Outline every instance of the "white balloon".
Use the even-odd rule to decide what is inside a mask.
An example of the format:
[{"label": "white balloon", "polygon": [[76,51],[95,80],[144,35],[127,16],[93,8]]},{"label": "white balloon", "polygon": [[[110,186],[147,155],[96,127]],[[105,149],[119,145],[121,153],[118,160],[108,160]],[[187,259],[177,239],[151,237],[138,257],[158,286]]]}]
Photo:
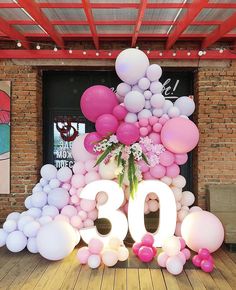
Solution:
[{"label": "white balloon", "polygon": [[38,221],[40,224],[40,225],[44,225],[52,221],[53,220],[51,216],[43,216],[39,218]]},{"label": "white balloon", "polygon": [[43,178],[47,180],[50,180],[56,178],[57,172],[57,171],[56,167],[50,164],[47,164],[45,165],[41,168],[40,173]]},{"label": "white balloon", "polygon": [[146,100],[147,100],[151,99],[152,95],[151,91],[149,90],[145,90],[147,91],[143,91],[145,92],[143,93]]},{"label": "white balloon", "polygon": [[177,255],[180,251],[181,247],[180,242],[178,238],[174,236],[173,236],[169,238],[164,242],[164,243],[162,247],[163,251],[169,256],[173,256]]},{"label": "white balloon", "polygon": [[26,224],[23,229],[23,232],[25,236],[31,238],[36,236],[40,228],[40,223],[35,221],[33,221],[31,222]]},{"label": "white balloon", "polygon": [[61,183],[60,182],[57,178],[50,180],[49,185],[51,188],[51,189],[58,188],[59,187]]},{"label": "white balloon", "polygon": [[145,53],[141,50],[132,48],[127,48],[129,49],[124,50],[120,53],[116,59],[115,66],[116,72],[120,79],[125,82],[132,85],[138,82],[139,79],[145,76],[145,73],[149,65],[149,60]]},{"label": "white balloon", "polygon": [[180,113],[179,109],[177,107],[173,106],[174,107],[170,107],[168,110],[168,116],[172,118],[178,117]]},{"label": "white balloon", "polygon": [[6,220],[13,220],[18,221],[20,217],[20,213],[18,212],[14,212],[10,213],[7,217]]},{"label": "white balloon", "polygon": [[125,261],[127,260],[129,256],[129,252],[127,248],[123,246],[121,246],[120,248],[119,246],[118,253],[118,257],[119,261]]},{"label": "white balloon", "polygon": [[158,81],[155,81],[151,83],[150,87],[150,91],[154,94],[161,94],[163,87],[162,83]]},{"label": "white balloon", "polygon": [[143,90],[137,85],[135,85],[132,87],[132,91],[137,91],[141,93],[142,94],[143,94]]},{"label": "white balloon", "polygon": [[18,227],[19,231],[23,231],[24,226],[28,223],[34,221],[34,218],[33,217],[29,215],[24,215],[26,216],[21,217],[18,222]]},{"label": "white balloon", "polygon": [[3,225],[3,230],[8,233],[10,233],[16,230],[17,228],[17,222],[14,220],[6,220]]},{"label": "white balloon", "polygon": [[43,178],[41,178],[40,181],[41,186],[44,186],[48,184],[48,180],[47,180]]},{"label": "white balloon", "polygon": [[33,207],[41,208],[47,204],[47,194],[44,192],[36,192],[38,193],[34,193],[31,197],[31,203]]},{"label": "white balloon", "polygon": [[34,218],[39,218],[41,216],[42,212],[40,208],[33,208],[35,207],[31,208],[27,211],[27,215],[32,216]]},{"label": "white balloon", "polygon": [[195,109],[195,104],[192,98],[185,96],[179,98],[175,101],[174,106],[176,107],[180,110],[180,114],[183,115],[189,116],[192,115]]},{"label": "white balloon", "polygon": [[132,113],[128,112],[125,118],[125,122],[130,123],[135,123],[138,119],[137,114],[136,113]]},{"label": "white balloon", "polygon": [[149,88],[150,84],[150,83],[149,79],[144,77],[145,78],[141,78],[138,83],[139,88],[142,90],[147,90]]},{"label": "white balloon", "polygon": [[43,192],[48,193],[51,191],[51,187],[48,185],[50,184],[46,185],[43,187]]},{"label": "white balloon", "polygon": [[126,97],[125,96],[130,90],[131,92],[131,86],[129,84],[122,82],[124,83],[121,83],[118,85],[116,90],[118,95],[122,97]]},{"label": "white balloon", "polygon": [[75,246],[77,239],[75,232],[73,228],[69,223],[62,221],[53,221],[41,227],[36,238],[37,242],[38,252],[45,258],[49,260],[54,260],[52,261],[60,260],[64,258],[70,254],[73,250]]},{"label": "white balloon", "polygon": [[33,187],[32,192],[32,193],[41,192],[43,189],[41,184],[39,183],[38,183]]},{"label": "white balloon", "polygon": [[152,95],[151,99],[150,101],[152,106],[157,109],[161,109],[164,105],[165,101],[165,99],[163,95],[158,93],[159,94],[156,94]]},{"label": "white balloon", "polygon": [[37,244],[36,238],[29,238],[27,244],[27,248],[29,252],[34,254],[38,253]]},{"label": "white balloon", "polygon": [[30,209],[32,206],[32,202],[31,201],[32,195],[29,196],[25,199],[24,204],[27,209]]},{"label": "white balloon", "polygon": [[27,243],[27,239],[24,234],[20,231],[15,231],[11,233],[10,233],[7,238],[6,241],[6,245],[9,251],[10,250],[12,252],[19,252],[23,250],[26,247]]},{"label": "white balloon", "polygon": [[57,173],[57,179],[62,182],[67,182],[71,179],[72,175],[72,172],[70,168],[68,167],[63,167],[59,169]]},{"label": "white balloon", "polygon": [[5,246],[7,237],[8,235],[9,234],[2,229],[0,229],[0,247],[1,247]]},{"label": "white balloon", "polygon": [[95,269],[99,267],[101,263],[101,257],[98,255],[93,254],[89,256],[88,261],[88,263],[87,261],[89,267],[93,269]]},{"label": "white balloon", "polygon": [[173,178],[172,183],[172,185],[177,187],[180,188],[184,188],[186,184],[186,179],[181,175],[176,176],[178,177]]},{"label": "white balloon", "polygon": [[151,81],[156,81],[160,79],[158,78],[160,78],[162,74],[162,70],[160,66],[156,64],[154,64],[150,65],[147,69],[146,74],[147,78]]},{"label": "white balloon", "polygon": [[144,109],[138,113],[138,119],[140,120],[145,118],[146,119],[152,116],[152,115],[151,111],[147,109]]},{"label": "white balloon", "polygon": [[48,196],[48,204],[57,207],[59,209],[61,209],[69,203],[69,195],[68,191],[67,191],[63,188],[55,188],[57,189],[52,189]]},{"label": "white balloon", "polygon": [[144,95],[137,91],[131,91],[125,96],[124,103],[126,108],[129,112],[136,113],[140,111],[144,108],[145,102],[145,100]]},{"label": "white balloon", "polygon": [[48,205],[45,205],[42,210],[42,216],[49,216],[53,218],[59,214],[59,211],[57,207]]},{"label": "white balloon", "polygon": [[101,179],[105,179],[110,180],[114,179],[116,177],[115,172],[117,169],[117,165],[115,161],[113,160],[111,160],[106,164],[103,162],[102,161],[99,165],[99,173],[101,177]]},{"label": "white balloon", "polygon": [[164,113],[167,113],[169,109],[169,108],[173,107],[173,103],[169,100],[165,100],[163,107],[164,108],[162,108]]},{"label": "white balloon", "polygon": [[194,203],[195,199],[195,197],[193,193],[189,191],[184,191],[182,194],[181,204],[184,206],[190,206]]},{"label": "white balloon", "polygon": [[151,104],[149,100],[146,100],[145,103],[145,109],[151,109]]}]

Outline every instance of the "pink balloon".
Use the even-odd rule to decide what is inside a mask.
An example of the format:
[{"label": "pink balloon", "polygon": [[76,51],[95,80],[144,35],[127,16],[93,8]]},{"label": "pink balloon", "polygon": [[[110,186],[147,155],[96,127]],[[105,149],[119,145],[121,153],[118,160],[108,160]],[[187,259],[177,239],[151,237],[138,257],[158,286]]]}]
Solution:
[{"label": "pink balloon", "polygon": [[159,179],[165,176],[166,175],[166,171],[165,167],[159,164],[155,165],[154,167],[150,168],[150,173],[154,178],[158,178]]},{"label": "pink balloon", "polygon": [[167,271],[174,275],[179,275],[183,270],[183,265],[182,261],[178,255],[174,256],[172,256],[167,259],[166,263],[166,267]]},{"label": "pink balloon", "polygon": [[139,140],[140,137],[139,130],[133,123],[124,123],[120,124],[117,130],[116,134],[118,141],[126,145],[130,145],[134,143]]},{"label": "pink balloon", "polygon": [[146,180],[150,180],[154,179],[154,178],[149,171],[144,173],[143,174],[143,179]]},{"label": "pink balloon", "polygon": [[88,247],[83,247],[79,249],[77,253],[77,257],[81,265],[82,264],[87,264],[88,259],[90,255],[90,253]]},{"label": "pink balloon", "polygon": [[204,272],[209,273],[213,271],[214,267],[214,265],[211,261],[207,260],[202,260],[201,264],[201,268]]},{"label": "pink balloon", "polygon": [[154,123],[153,130],[153,131],[158,133],[161,132],[162,128],[162,125],[160,123],[156,123],[155,125]]},{"label": "pink balloon", "polygon": [[115,106],[112,113],[117,119],[121,121],[122,120],[124,120],[128,112],[126,108],[125,107],[121,105],[116,105],[118,106]]},{"label": "pink balloon", "polygon": [[78,216],[72,216],[70,220],[71,225],[76,228],[80,228],[82,224],[82,221],[80,217]]},{"label": "pink balloon", "polygon": [[203,260],[207,260],[209,258],[210,254],[209,250],[205,248],[200,248],[202,249],[199,249],[198,253],[199,257]]},{"label": "pink balloon", "polygon": [[173,164],[169,166],[166,168],[166,176],[173,178],[179,175],[180,171],[180,169],[178,165],[177,164]]},{"label": "pink balloon", "polygon": [[90,153],[85,149],[84,144],[84,139],[86,138],[87,134],[86,134],[78,136],[73,142],[72,145],[72,150],[71,148],[72,155],[75,161],[82,161],[84,162],[91,159],[95,159],[96,157],[95,155]]},{"label": "pink balloon", "polygon": [[81,199],[80,205],[81,209],[88,212],[94,210],[96,206],[96,201],[92,200],[85,199]]},{"label": "pink balloon", "polygon": [[148,131],[147,127],[141,127],[139,130],[140,134],[142,137],[146,137],[148,135]]},{"label": "pink balloon", "polygon": [[148,233],[144,235],[141,241],[143,246],[145,246],[152,247],[154,242],[154,238],[152,234],[150,233]]},{"label": "pink balloon", "polygon": [[156,116],[153,116],[149,117],[149,123],[152,127],[154,125],[158,122],[158,118]]},{"label": "pink balloon", "polygon": [[118,105],[118,101],[116,96],[114,92],[110,89],[105,86],[101,85],[96,85],[89,88],[82,94],[80,105],[81,105],[81,109],[85,117],[89,120],[93,122],[95,122],[97,118],[103,114],[112,113],[114,107]]},{"label": "pink balloon", "polygon": [[77,210],[74,206],[70,205],[66,205],[68,206],[63,207],[61,211],[61,214],[66,216],[70,218],[73,216],[77,215]]},{"label": "pink balloon", "polygon": [[141,172],[145,173],[146,172],[149,170],[149,167],[144,160],[140,160],[138,163],[139,166],[141,170]]},{"label": "pink balloon", "polygon": [[175,231],[175,235],[179,237],[181,237],[181,227],[182,223],[177,222]]},{"label": "pink balloon", "polygon": [[99,134],[104,137],[111,134],[115,133],[117,129],[119,124],[117,119],[111,114],[103,114],[97,118],[95,126],[98,133]]},{"label": "pink balloon", "polygon": [[184,254],[185,253],[180,252],[177,256],[179,257],[182,262],[183,266],[186,262],[186,258]]},{"label": "pink balloon", "polygon": [[96,162],[96,160],[89,160],[85,162],[85,168],[87,172],[96,171],[98,171],[98,166],[95,166]]},{"label": "pink balloon", "polygon": [[92,227],[94,224],[94,222],[90,219],[86,219],[83,223],[84,227]]},{"label": "pink balloon", "polygon": [[78,215],[82,220],[83,221],[87,219],[87,213],[84,211],[82,210],[78,212]]},{"label": "pink balloon", "polygon": [[141,261],[147,263],[151,261],[153,259],[154,255],[153,251],[151,247],[143,246],[141,246],[138,252],[138,256]]},{"label": "pink balloon", "polygon": [[181,247],[181,250],[185,248],[186,246],[186,244],[183,238],[181,236],[179,239]]},{"label": "pink balloon", "polygon": [[102,250],[104,245],[103,246],[103,242],[98,239],[93,238],[93,239],[90,240],[88,244],[89,251],[93,254],[100,254]]},{"label": "pink balloon", "polygon": [[153,251],[153,256],[155,257],[157,253],[157,248],[156,248],[153,246],[151,247]]},{"label": "pink balloon", "polygon": [[88,172],[85,176],[85,183],[88,184],[92,182],[100,179],[100,175],[95,171],[92,171]]},{"label": "pink balloon", "polygon": [[175,157],[175,163],[179,165],[182,165],[186,163],[188,159],[188,157],[187,153],[182,153],[184,154],[176,154]]},{"label": "pink balloon", "polygon": [[143,118],[139,120],[139,125],[142,127],[147,127],[149,123],[148,120],[149,119]]},{"label": "pink balloon", "polygon": [[202,259],[198,256],[200,255],[194,255],[192,259],[192,263],[197,267],[200,267],[201,265],[201,263]]},{"label": "pink balloon", "polygon": [[137,257],[140,248],[142,245],[142,244],[140,241],[139,243],[137,242],[135,243],[134,243],[132,247],[133,252]]},{"label": "pink balloon", "polygon": [[80,174],[76,174],[72,176],[71,183],[74,188],[79,188],[85,186],[85,179],[84,175]]},{"label": "pink balloon", "polygon": [[102,152],[95,152],[94,150],[94,146],[103,138],[96,132],[90,132],[92,133],[88,133],[84,140],[84,146],[85,148],[89,153],[97,155],[101,153]]},{"label": "pink balloon", "polygon": [[165,252],[163,252],[159,254],[157,258],[158,265],[161,267],[166,267],[166,262],[169,257]]},{"label": "pink balloon", "polygon": [[73,167],[73,170],[74,174],[82,174],[82,175],[86,173],[86,171],[85,167],[84,162],[80,161],[79,161],[75,162],[75,163]]},{"label": "pink balloon", "polygon": [[153,132],[149,134],[149,138],[153,141],[154,144],[160,144],[161,143],[160,134],[158,134],[154,132]]},{"label": "pink balloon", "polygon": [[169,166],[173,164],[175,159],[175,158],[174,154],[166,150],[165,152],[164,150],[164,152],[160,154],[160,164],[164,166]]},{"label": "pink balloon", "polygon": [[190,151],[197,145],[199,138],[199,133],[198,129],[194,123],[188,119],[187,119],[179,117],[177,118],[173,118],[167,121],[164,125],[161,132],[161,139],[164,146],[171,152],[180,154],[189,152]]},{"label": "pink balloon", "polygon": [[191,253],[189,249],[185,248],[180,251],[185,255],[186,260],[190,259]]},{"label": "pink balloon", "polygon": [[92,220],[96,220],[98,217],[98,213],[97,209],[95,209],[93,210],[88,212],[88,218]]}]

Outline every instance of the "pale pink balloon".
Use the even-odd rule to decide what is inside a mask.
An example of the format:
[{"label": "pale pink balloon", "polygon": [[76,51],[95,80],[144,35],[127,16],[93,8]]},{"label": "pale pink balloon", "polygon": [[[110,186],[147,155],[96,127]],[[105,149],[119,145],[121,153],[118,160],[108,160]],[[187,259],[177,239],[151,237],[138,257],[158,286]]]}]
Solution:
[{"label": "pale pink balloon", "polygon": [[96,171],[98,171],[98,166],[95,166],[96,162],[96,160],[89,160],[85,162],[85,168],[87,172]]},{"label": "pale pink balloon", "polygon": [[105,250],[104,251],[102,254],[102,260],[105,265],[106,266],[111,267],[115,265],[118,261],[118,255],[117,251],[109,249]]},{"label": "pale pink balloon", "polygon": [[150,168],[150,173],[154,178],[158,178],[159,179],[165,176],[166,174],[166,168],[163,166],[159,164],[155,165],[155,166]]},{"label": "pale pink balloon", "polygon": [[74,206],[70,205],[66,205],[68,206],[63,207],[61,211],[61,214],[70,218],[75,215],[77,215],[77,210]]},{"label": "pale pink balloon", "polygon": [[213,214],[209,212],[205,211],[196,211],[198,212],[193,212],[188,215],[184,220],[182,224],[181,231],[183,237],[188,247],[193,250],[197,252],[201,248],[207,248],[211,253],[217,250],[221,245],[224,239],[224,229],[219,219]]},{"label": "pale pink balloon", "polygon": [[75,161],[82,161],[84,162],[91,159],[95,159],[96,157],[96,155],[90,153],[85,149],[84,145],[84,141],[87,135],[88,134],[83,134],[85,135],[80,135],[73,141],[71,150],[72,154],[73,157]]},{"label": "pale pink balloon", "polygon": [[94,222],[90,219],[86,219],[83,223],[84,227],[92,227],[94,224]]},{"label": "pale pink balloon", "polygon": [[186,246],[186,244],[183,238],[181,236],[179,239],[181,247],[181,250],[185,248]]},{"label": "pale pink balloon", "polygon": [[91,254],[90,253],[88,247],[83,247],[79,249],[77,253],[77,259],[79,260],[80,264],[87,264],[88,259]]},{"label": "pale pink balloon", "polygon": [[187,210],[184,210],[182,209],[178,212],[177,217],[178,222],[183,222],[185,218],[186,218],[189,213]]},{"label": "pale pink balloon", "polygon": [[175,235],[181,237],[181,227],[182,223],[178,222],[177,222],[175,231]]},{"label": "pale pink balloon", "polygon": [[142,127],[147,127],[149,123],[148,119],[144,118],[143,118],[139,120],[139,125]]},{"label": "pale pink balloon", "polygon": [[160,267],[166,267],[166,262],[169,257],[165,252],[163,252],[159,254],[157,258],[157,262]]},{"label": "pale pink balloon", "polygon": [[186,258],[184,254],[185,253],[180,252],[177,256],[179,257],[182,262],[183,266],[186,262]]},{"label": "pale pink balloon", "polygon": [[74,187],[71,187],[69,191],[70,195],[76,195],[77,191],[78,190]]},{"label": "pale pink balloon", "polygon": [[189,211],[190,213],[199,211],[203,211],[202,210],[199,206],[195,206],[191,207]]},{"label": "pale pink balloon", "polygon": [[73,166],[73,170],[74,174],[80,174],[84,175],[86,172],[84,162],[80,161],[77,161]]},{"label": "pale pink balloon", "polygon": [[57,215],[54,219],[56,221],[64,221],[69,223],[70,221],[68,217],[61,214]]},{"label": "pale pink balloon", "polygon": [[178,165],[174,163],[174,164],[171,165],[166,168],[166,176],[173,178],[179,175],[180,171],[180,169]]},{"label": "pale pink balloon", "polygon": [[91,253],[94,254],[100,254],[103,249],[104,245],[102,241],[98,239],[94,239],[96,238],[92,239],[91,239],[88,244],[88,248]]},{"label": "pale pink balloon", "polygon": [[150,171],[146,172],[143,174],[143,179],[146,180],[151,180],[155,178],[151,175]]},{"label": "pale pink balloon", "polygon": [[153,116],[149,117],[148,121],[149,119],[149,124],[152,126],[156,124],[157,123],[159,119],[155,116]]},{"label": "pale pink balloon", "polygon": [[81,209],[88,212],[94,210],[96,206],[96,201],[92,200],[85,199],[81,199],[80,205]]},{"label": "pale pink balloon", "polygon": [[75,215],[76,216],[72,216],[70,220],[71,225],[74,227],[79,229],[81,227],[82,223],[83,223],[81,218],[80,217]]},{"label": "pale pink balloon", "polygon": [[102,205],[102,204],[106,203],[106,202],[108,198],[107,194],[104,192],[99,192],[96,197],[96,198],[98,205]]},{"label": "pale pink balloon", "polygon": [[151,213],[152,212],[156,212],[158,210],[159,206],[158,202],[156,201],[158,200],[149,200],[148,203],[148,207]]},{"label": "pale pink balloon", "polygon": [[182,261],[178,256],[178,255],[176,256],[172,256],[167,259],[166,264],[166,268],[168,271],[169,272],[174,275],[179,275],[183,270],[183,265]]},{"label": "pale pink balloon", "polygon": [[88,213],[88,218],[92,220],[96,220],[98,217],[98,213],[97,209],[95,209],[89,212]]},{"label": "pale pink balloon", "polygon": [[72,176],[71,183],[73,187],[78,188],[85,186],[86,182],[85,184],[85,179],[84,175],[80,174],[76,174]]},{"label": "pale pink balloon", "polygon": [[156,123],[155,125],[154,123],[153,130],[153,131],[158,133],[161,132],[162,128],[162,124],[158,123]]},{"label": "pale pink balloon", "polygon": [[85,183],[88,184],[94,181],[99,180],[101,179],[99,174],[95,171],[90,171],[92,172],[88,172],[85,176]]},{"label": "pale pink balloon", "polygon": [[[161,153],[159,157],[160,157],[160,164],[164,166],[169,166],[173,164],[175,159],[175,158],[174,154],[169,151],[165,150],[167,151],[165,151],[162,153]],[[167,176],[169,176],[168,173]],[[170,177],[172,177],[171,175]]]},{"label": "pale pink balloon", "polygon": [[84,211],[82,210],[78,212],[78,216],[80,216],[82,220],[83,221],[87,219],[87,213]]},{"label": "pale pink balloon", "polygon": [[154,144],[160,144],[161,142],[160,134],[154,133],[156,132],[151,132],[153,133],[150,133],[148,137],[152,140]]},{"label": "pale pink balloon", "polygon": [[80,201],[77,195],[73,195],[72,197],[71,195],[71,200],[72,204],[77,205],[79,202]]},{"label": "pale pink balloon", "polygon": [[191,253],[189,249],[185,248],[180,251],[185,255],[186,260],[189,260],[191,255]]},{"label": "pale pink balloon", "polygon": [[141,127],[139,130],[140,136],[145,137],[148,135],[148,131],[147,127]]},{"label": "pale pink balloon", "polygon": [[187,153],[182,153],[184,154],[175,154],[175,163],[179,165],[182,165],[186,163],[188,159],[188,157]]},{"label": "pale pink balloon", "polygon": [[198,129],[195,124],[191,121],[187,119],[179,117],[175,118],[173,118],[167,121],[164,125],[161,132],[161,139],[164,146],[170,151],[174,153],[180,154],[189,152],[190,151],[197,145],[199,138],[199,133]]},{"label": "pale pink balloon", "polygon": [[71,186],[69,183],[64,183],[62,186],[62,188],[66,189],[68,192],[70,190]]},{"label": "pale pink balloon", "polygon": [[95,269],[99,267],[101,263],[101,259],[100,255],[97,255],[93,254],[89,256],[88,261],[88,266],[93,269]]},{"label": "pale pink balloon", "polygon": [[149,166],[147,164],[144,160],[140,160],[138,163],[138,165],[140,168],[142,173],[144,173],[148,171],[149,170]]}]

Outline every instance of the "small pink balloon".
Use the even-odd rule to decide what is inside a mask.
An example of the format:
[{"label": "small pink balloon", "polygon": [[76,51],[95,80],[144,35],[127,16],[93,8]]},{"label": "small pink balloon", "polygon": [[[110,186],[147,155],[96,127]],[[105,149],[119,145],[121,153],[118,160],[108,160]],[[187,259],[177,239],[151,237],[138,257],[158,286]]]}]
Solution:
[{"label": "small pink balloon", "polygon": [[82,264],[87,264],[88,259],[90,255],[90,253],[88,247],[83,247],[79,249],[77,253],[77,257],[81,265]]},{"label": "small pink balloon", "polygon": [[149,117],[148,121],[149,119],[149,124],[152,126],[156,124],[158,122],[158,118],[156,116],[153,116]]},{"label": "small pink balloon", "polygon": [[184,154],[175,154],[175,163],[179,165],[182,165],[186,163],[188,159],[188,157],[187,153],[182,153]]},{"label": "small pink balloon", "polygon": [[121,121],[122,120],[124,120],[128,112],[126,108],[125,107],[121,105],[116,105],[118,106],[115,106],[112,113],[117,119]]},{"label": "small pink balloon", "polygon": [[145,137],[148,135],[148,129],[146,127],[142,127],[139,129],[140,135],[140,136]]},{"label": "small pink balloon", "polygon": [[80,228],[80,227],[82,224],[82,219],[78,216],[72,216],[70,220],[71,225],[76,228]]},{"label": "small pink balloon", "polygon": [[191,253],[189,249],[185,248],[180,251],[185,255],[186,260],[189,260],[191,255]]},{"label": "small pink balloon", "polygon": [[199,206],[195,206],[191,207],[189,211],[190,213],[199,211],[203,211],[202,210]]},{"label": "small pink balloon", "polygon": [[209,258],[210,254],[209,250],[205,248],[201,248],[200,250],[199,248],[198,255],[202,260],[207,260]]},{"label": "small pink balloon", "polygon": [[91,239],[88,244],[88,248],[91,253],[94,254],[100,254],[102,250],[104,245],[103,246],[103,242],[98,239]]},{"label": "small pink balloon", "polygon": [[74,187],[71,187],[69,191],[70,195],[76,195],[77,191],[78,190]]},{"label": "small pink balloon", "polygon": [[97,118],[95,126],[98,133],[100,135],[103,137],[105,137],[116,132],[119,125],[118,120],[111,114],[103,114]]},{"label": "small pink balloon", "polygon": [[185,253],[180,252],[177,256],[180,258],[183,264],[183,266],[186,262],[186,258],[184,254]]},{"label": "small pink balloon", "polygon": [[181,237],[179,239],[181,247],[181,250],[185,248],[186,246],[185,240]]},{"label": "small pink balloon", "polygon": [[146,172],[143,174],[143,179],[146,180],[151,180],[155,178],[151,175],[150,171]]},{"label": "small pink balloon", "polygon": [[139,130],[134,124],[130,123],[124,123],[120,124],[117,130],[116,135],[118,140],[122,143],[126,145],[130,145],[134,143],[139,140],[140,137]]},{"label": "small pink balloon", "polygon": [[147,233],[143,236],[141,241],[143,246],[152,247],[154,242],[154,238],[152,234],[151,233]]},{"label": "small pink balloon", "polygon": [[82,210],[89,212],[95,209],[96,205],[96,201],[95,200],[81,199],[80,206]]},{"label": "small pink balloon", "polygon": [[201,266],[200,264],[202,270],[207,273],[209,273],[213,271],[214,267],[214,265],[211,261],[207,260],[202,260],[201,262]]},{"label": "small pink balloon", "polygon": [[69,183],[64,183],[62,186],[62,188],[66,189],[68,192],[70,190],[71,186]]},{"label": "small pink balloon", "polygon": [[150,168],[150,174],[155,178],[159,179],[165,176],[166,175],[166,171],[165,167],[159,164],[155,165],[155,166]]},{"label": "small pink balloon", "polygon": [[87,172],[96,171],[98,171],[98,166],[95,166],[96,162],[96,160],[92,160],[94,159],[90,160],[89,160],[85,162],[85,168]]},{"label": "small pink balloon", "polygon": [[57,215],[54,219],[56,221],[64,221],[68,223],[70,222],[69,218],[68,217],[61,214]]},{"label": "small pink balloon", "polygon": [[88,218],[94,221],[95,220],[98,218],[98,213],[97,209],[95,209],[93,210],[88,212]]},{"label": "small pink balloon", "polygon": [[163,125],[169,120],[167,118],[162,116],[159,120],[159,123]]},{"label": "small pink balloon", "polygon": [[156,123],[155,125],[154,123],[153,130],[153,131],[158,133],[161,132],[162,126],[160,123]]},{"label": "small pink balloon", "polygon": [[154,255],[153,251],[151,247],[143,246],[141,246],[138,252],[138,256],[141,261],[147,263],[151,261],[153,259]]},{"label": "small pink balloon", "polygon": [[90,219],[86,219],[83,223],[84,227],[90,227],[94,226],[94,222]]},{"label": "small pink balloon", "polygon": [[137,257],[138,253],[138,252],[140,248],[142,245],[142,243],[141,242],[137,242],[133,244],[132,249],[133,252]]},{"label": "small pink balloon", "polygon": [[73,167],[73,170],[74,174],[80,174],[84,175],[86,172],[84,164],[85,163],[81,161],[77,161],[77,163],[76,161]]},{"label": "small pink balloon", "polygon": [[77,174],[73,175],[71,179],[71,183],[73,187],[77,188],[85,186],[85,179],[84,175],[80,174]]},{"label": "small pink balloon", "polygon": [[151,247],[153,251],[153,256],[155,257],[157,253],[157,248],[153,246]]},{"label": "small pink balloon", "polygon": [[102,137],[96,132],[92,132],[87,134],[84,140],[84,146],[85,148],[89,153],[97,155],[101,153],[102,152],[96,152],[94,151],[94,147],[100,140],[101,142]]},{"label": "small pink balloon", "polygon": [[74,206],[70,205],[66,205],[68,206],[63,207],[61,211],[61,214],[66,216],[70,218],[73,216],[77,215],[77,210]]},{"label": "small pink balloon", "polygon": [[92,172],[88,172],[85,176],[85,183],[88,184],[94,181],[99,180],[100,180],[100,175],[95,171],[90,171]]},{"label": "small pink balloon", "polygon": [[78,216],[80,216],[82,220],[83,221],[87,219],[87,213],[84,211],[82,210],[78,212]]},{"label": "small pink balloon", "polygon": [[148,132],[149,133],[153,132],[152,131],[152,126],[149,125],[147,126]]},{"label": "small pink balloon", "polygon": [[150,133],[148,137],[152,140],[154,144],[160,144],[161,143],[160,134],[158,134],[154,132]]},{"label": "small pink balloon", "polygon": [[163,252],[159,254],[157,258],[158,265],[161,267],[166,267],[166,262],[169,257],[165,252]]},{"label": "small pink balloon", "polygon": [[148,120],[149,119],[144,118],[139,120],[139,125],[142,127],[147,127],[149,123]]},{"label": "small pink balloon", "polygon": [[71,200],[70,198],[72,204],[77,205],[79,203],[79,199],[77,195],[75,195],[71,196]]},{"label": "small pink balloon", "polygon": [[149,170],[149,166],[147,164],[144,160],[140,160],[138,163],[138,165],[140,168],[142,173],[144,173],[148,171]]},{"label": "small pink balloon", "polygon": [[202,259],[198,256],[200,255],[194,255],[192,259],[192,263],[197,267],[200,267],[201,265],[201,263]]},{"label": "small pink balloon", "polygon": [[169,151],[165,150],[167,151],[162,152],[159,157],[160,159],[160,164],[164,166],[171,166],[174,162],[175,158],[174,154]]},{"label": "small pink balloon", "polygon": [[173,178],[179,175],[180,173],[180,169],[178,165],[174,163],[174,164],[171,165],[166,168],[166,176]]}]

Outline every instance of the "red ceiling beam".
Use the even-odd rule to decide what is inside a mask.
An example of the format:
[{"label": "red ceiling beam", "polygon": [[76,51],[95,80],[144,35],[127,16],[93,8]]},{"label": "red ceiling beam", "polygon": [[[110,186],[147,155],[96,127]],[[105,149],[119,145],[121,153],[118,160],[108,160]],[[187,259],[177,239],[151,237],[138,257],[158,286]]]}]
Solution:
[{"label": "red ceiling beam", "polygon": [[226,34],[232,30],[236,27],[236,12],[235,12],[226,20],[222,23],[205,38],[202,44],[202,48],[204,49],[208,47],[220,39]]},{"label": "red ceiling beam", "polygon": [[14,40],[19,40],[22,44],[22,46],[28,49],[30,49],[30,45],[25,36],[23,35],[18,31],[10,25],[9,24],[6,20],[0,17],[0,29],[9,39]]},{"label": "red ceiling beam", "polygon": [[[71,53],[65,50],[58,50],[56,53],[52,50],[0,50],[0,59],[61,59],[115,59],[121,50],[108,51],[104,50],[100,50],[97,56],[97,50],[86,50],[86,55],[84,54],[84,50],[75,50]],[[176,52],[176,56],[173,56],[173,51],[167,50],[169,51],[161,51],[162,55],[160,57],[160,51],[152,51],[147,55],[151,59],[177,59],[175,60],[185,59],[189,60],[196,59],[236,59],[236,54],[228,50],[224,50],[223,54],[218,51],[214,50],[207,51],[206,55],[199,57],[198,50],[192,50],[190,55],[188,55],[189,50],[181,50]]]},{"label": "red ceiling beam", "polygon": [[90,29],[93,39],[96,50],[97,49],[99,48],[99,42],[98,35],[96,29],[96,27],[94,23],[94,20],[92,12],[91,5],[89,0],[82,0],[82,4],[83,4],[84,11],[86,15]]},{"label": "red ceiling beam", "polygon": [[21,8],[25,9],[29,14],[37,23],[39,25],[44,29],[57,45],[57,46],[62,48],[64,47],[64,43],[62,38],[61,37],[54,28],[53,26],[48,19],[42,12],[37,3],[33,0],[27,1],[29,0],[18,0],[18,4],[19,4]]},{"label": "red ceiling beam", "polygon": [[185,30],[193,21],[195,18],[208,2],[207,0],[193,0],[189,8],[181,20],[179,25],[176,26],[172,31],[169,36],[166,44],[166,48],[167,50],[171,48],[178,39],[179,37]]},{"label": "red ceiling beam", "polygon": [[140,3],[139,11],[135,26],[134,31],[132,38],[131,47],[133,47],[137,44],[136,43],[138,36],[142,23],[143,18],[145,13],[145,11],[147,4],[147,0],[142,0]]},{"label": "red ceiling beam", "polygon": [[[139,9],[139,4],[137,3],[91,3],[91,8],[98,9],[124,9],[128,8]],[[160,9],[177,8],[175,9],[182,8],[190,8],[192,4],[190,3],[185,3],[184,5],[181,3],[148,3],[146,8],[153,9]],[[40,8],[78,8],[82,9],[83,5],[80,3],[74,3],[76,2],[71,3],[67,2],[63,3],[56,3],[58,2],[50,3],[46,2],[37,3]],[[208,3],[205,6],[205,8],[230,9],[235,9],[236,7],[236,3]],[[19,8],[17,4],[15,3],[8,2],[4,3],[0,3],[0,8]]]}]

